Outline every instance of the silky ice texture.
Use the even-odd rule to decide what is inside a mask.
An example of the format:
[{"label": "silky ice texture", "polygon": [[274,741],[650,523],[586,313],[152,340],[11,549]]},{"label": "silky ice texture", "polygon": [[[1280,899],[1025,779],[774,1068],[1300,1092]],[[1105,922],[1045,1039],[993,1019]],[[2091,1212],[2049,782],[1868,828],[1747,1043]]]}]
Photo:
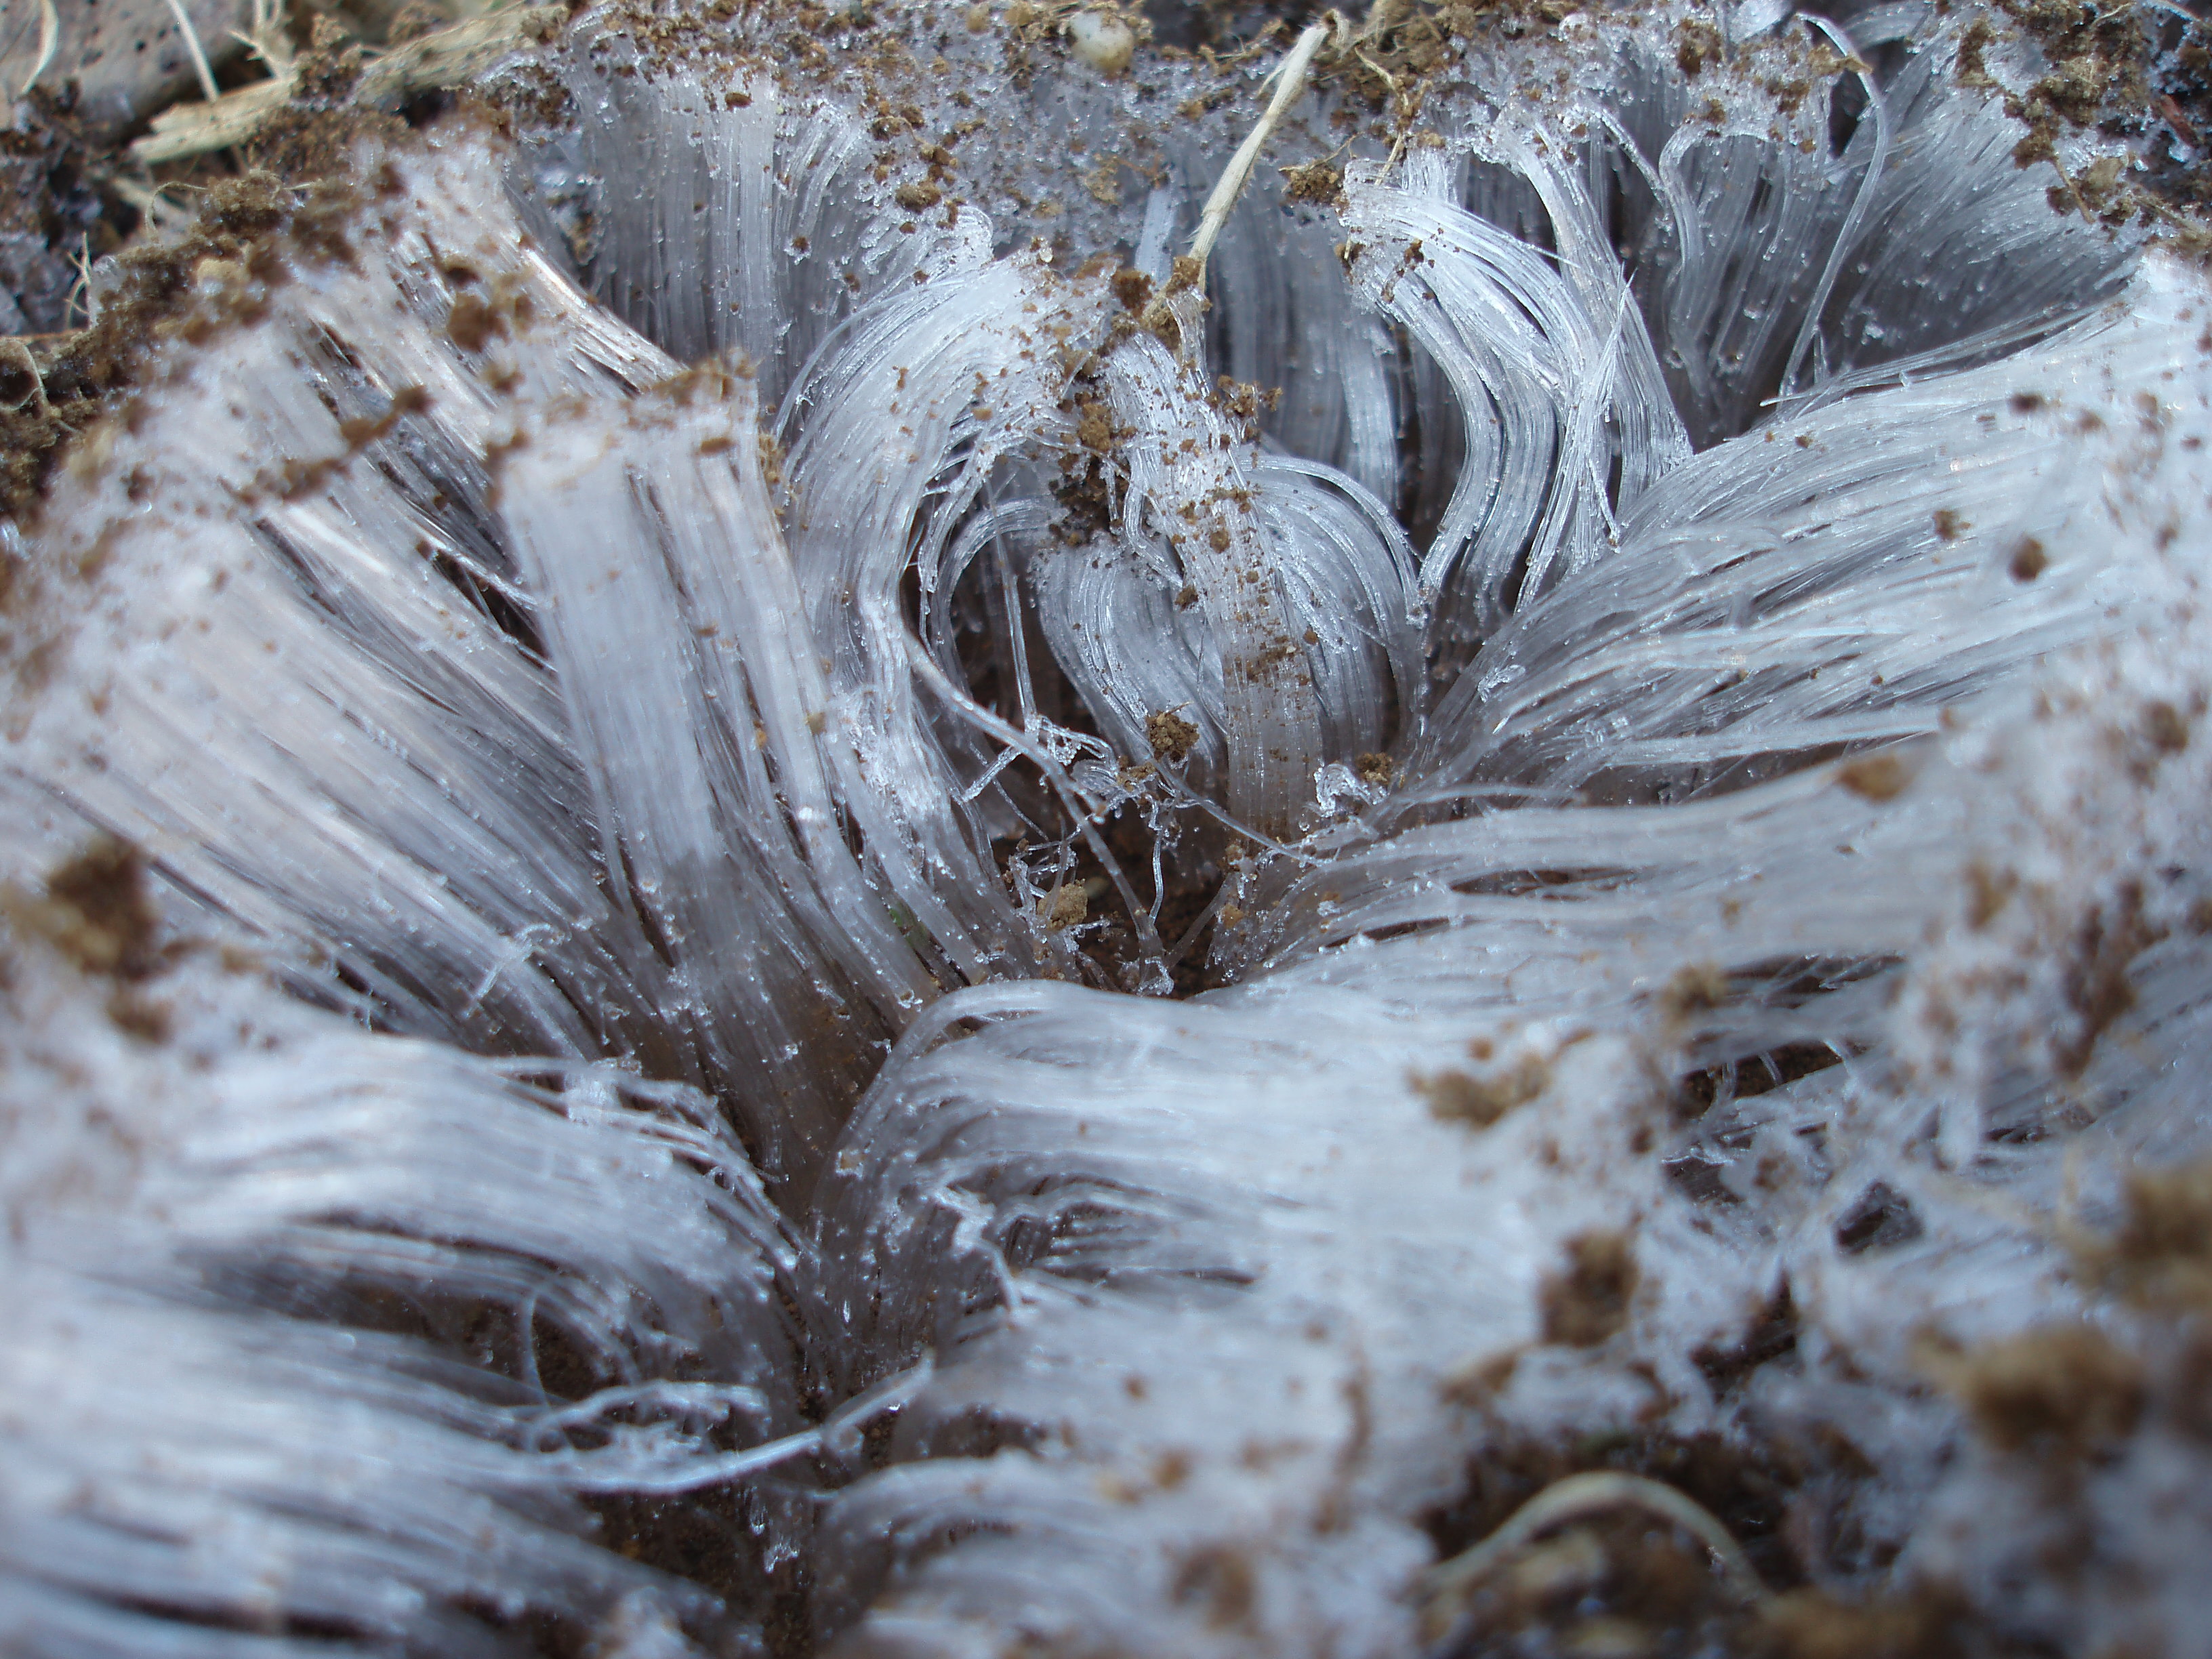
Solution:
[{"label": "silky ice texture", "polygon": [[[1334,38],[1195,284],[1175,264],[1280,52],[1219,68],[1147,54],[1113,77],[1030,21],[909,11],[828,28],[813,70],[766,68],[779,23],[601,14],[504,81],[569,113],[506,137],[459,119],[356,155],[351,219],[210,254],[127,412],[84,433],[9,554],[0,1181],[0,1647],[32,1655],[401,1652],[1405,1655],[1417,1650],[2212,1653],[2206,1046],[2207,295],[2194,267],[2047,201],[1994,94],[2048,67],[1977,15],[1890,7],[1832,24],[1666,12],[1468,29],[1393,131]],[[1547,1486],[1553,1517],[1430,1577]]]}]

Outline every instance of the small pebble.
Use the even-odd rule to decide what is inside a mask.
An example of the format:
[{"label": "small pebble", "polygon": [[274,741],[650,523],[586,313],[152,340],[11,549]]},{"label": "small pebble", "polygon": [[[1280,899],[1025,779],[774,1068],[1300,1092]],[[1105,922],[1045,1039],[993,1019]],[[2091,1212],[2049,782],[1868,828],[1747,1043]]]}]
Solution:
[{"label": "small pebble", "polygon": [[1124,73],[1133,60],[1136,42],[1134,33],[1127,22],[1111,12],[1088,10],[1076,14],[1067,27],[1074,54],[1109,78]]}]

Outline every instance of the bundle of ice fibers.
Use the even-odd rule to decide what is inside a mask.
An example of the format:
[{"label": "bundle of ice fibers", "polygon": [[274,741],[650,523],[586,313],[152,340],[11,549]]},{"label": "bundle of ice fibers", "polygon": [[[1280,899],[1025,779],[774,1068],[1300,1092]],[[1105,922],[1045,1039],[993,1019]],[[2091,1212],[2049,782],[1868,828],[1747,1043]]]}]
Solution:
[{"label": "bundle of ice fibers", "polygon": [[507,113],[360,143],[338,183],[226,185],[168,260],[183,292],[102,278],[149,341],[129,399],[86,430],[6,546],[5,976],[0,979],[0,1648],[16,1654],[1106,1655],[2212,1653],[2212,1176],[2201,1068],[2212,1059],[2207,291],[2197,270],[2081,203],[2125,155],[2096,131],[2024,134],[2004,102],[2057,71],[2002,15],[1898,5],[1845,17],[1380,10],[1214,56],[1140,50],[1130,17],[1030,6],[846,13],[616,8],[482,88]]}]

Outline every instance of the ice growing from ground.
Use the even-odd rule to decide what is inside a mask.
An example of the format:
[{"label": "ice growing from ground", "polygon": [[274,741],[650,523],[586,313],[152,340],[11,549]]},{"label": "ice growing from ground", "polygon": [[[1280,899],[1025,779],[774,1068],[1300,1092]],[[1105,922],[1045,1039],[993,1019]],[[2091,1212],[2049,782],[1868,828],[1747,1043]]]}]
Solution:
[{"label": "ice growing from ground", "polygon": [[1279,81],[1292,30],[1237,61],[1109,52],[1122,21],[1026,7],[874,17],[610,9],[486,86],[508,112],[361,144],[341,215],[281,191],[209,239],[129,405],[81,437],[9,556],[0,1050],[0,1646],[27,1654],[738,1654],[2212,1653],[2206,1050],[2212,625],[2202,609],[2212,294],[2174,253],[2045,198],[2116,146],[2087,132],[2030,167],[2002,96],[2048,70],[2031,41],[1963,9],[1802,18],[1682,11],[1322,22],[1311,79],[1210,249],[1203,208]]}]

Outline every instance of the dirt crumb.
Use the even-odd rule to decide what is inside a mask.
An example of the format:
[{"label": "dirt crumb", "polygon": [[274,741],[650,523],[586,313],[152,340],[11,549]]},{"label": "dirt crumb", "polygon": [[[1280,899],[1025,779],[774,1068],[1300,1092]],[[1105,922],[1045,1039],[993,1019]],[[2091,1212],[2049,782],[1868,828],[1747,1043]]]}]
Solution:
[{"label": "dirt crumb", "polygon": [[1963,1611],[1955,1595],[1932,1590],[1856,1603],[1846,1602],[1822,1590],[1802,1588],[1773,1598],[1758,1613],[1749,1651],[1772,1659],[1948,1659],[1961,1650],[1960,1626]]},{"label": "dirt crumb", "polygon": [[1662,1012],[1671,1022],[1680,1022],[1698,1012],[1716,1008],[1724,1004],[1729,989],[1727,972],[1717,963],[1707,962],[1683,965],[1672,975],[1659,994],[1658,1001]]},{"label": "dirt crumb", "polygon": [[1146,736],[1156,758],[1177,765],[1186,759],[1198,742],[1200,733],[1196,726],[1171,709],[1150,714],[1146,720]]},{"label": "dirt crumb", "polygon": [[143,977],[154,970],[160,915],[146,882],[144,855],[132,844],[103,833],[48,875],[43,897],[34,897],[10,886],[3,896],[9,919],[15,926],[44,939],[86,971],[130,980]]},{"label": "dirt crumb", "polygon": [[2116,1291],[2136,1305],[2154,1309],[2212,1309],[2212,1160],[2168,1170],[2139,1171],[2127,1182],[2124,1221],[2112,1236],[2085,1242],[2076,1249],[2077,1269],[2083,1277]]},{"label": "dirt crumb", "polygon": [[1872,802],[1885,803],[1902,793],[1911,777],[1903,762],[1893,753],[1867,755],[1843,763],[1837,774],[1837,781],[1852,793]]},{"label": "dirt crumb", "polygon": [[1054,932],[1083,923],[1088,917],[1088,901],[1081,883],[1068,882],[1040,903],[1039,908],[1046,925]]},{"label": "dirt crumb", "polygon": [[1194,1550],[1182,1561],[1171,1590],[1177,1601],[1202,1606],[1207,1625],[1218,1630],[1249,1626],[1259,1588],[1254,1567],[1245,1553],[1231,1546],[1213,1545]]},{"label": "dirt crumb", "polygon": [[1416,1074],[1410,1079],[1414,1089],[1425,1098],[1431,1115],[1440,1121],[1487,1129],[1512,1109],[1540,1097],[1551,1082],[1550,1067],[1540,1057],[1529,1054],[1510,1070],[1481,1078],[1462,1070],[1449,1069],[1427,1075]]},{"label": "dirt crumb", "polygon": [[2190,728],[2186,719],[2171,702],[2154,699],[2144,706],[2142,722],[2142,734],[2153,749],[2161,755],[2179,754],[2187,747],[2190,738]]},{"label": "dirt crumb", "polygon": [[2111,906],[2093,906],[2084,915],[2071,942],[2071,953],[2063,968],[2062,987],[2067,1002],[2081,1020],[2077,1034],[2060,1046],[2057,1056],[2064,1076],[2078,1077],[2085,1071],[2102,1035],[2134,1007],[2137,998],[2130,971],[2136,956],[2165,936],[2165,930],[2144,920],[2141,887],[2133,882],[2124,884]]},{"label": "dirt crumb", "polygon": [[1676,65],[1686,77],[1694,80],[1710,63],[1717,63],[1725,56],[1725,46],[1719,30],[1708,21],[1695,19],[1685,21],[1677,30]]},{"label": "dirt crumb", "polygon": [[1978,1433],[1998,1451],[2077,1461],[2108,1449],[2133,1431],[2143,1408],[2145,1384],[2142,1362],[2096,1329],[2085,1325],[2047,1327],[1983,1346],[1935,1364],[1939,1379],[1961,1403]]},{"label": "dirt crumb", "polygon": [[2030,536],[2022,538],[2014,548],[2008,566],[2008,571],[2013,579],[2022,583],[2033,581],[2048,568],[2050,561],[2043,544],[2036,538]]},{"label": "dirt crumb", "polygon": [[1301,166],[1283,169],[1287,199],[1318,206],[1334,206],[1343,199],[1341,171],[1323,161],[1318,161]]},{"label": "dirt crumb", "polygon": [[1916,1242],[1925,1235],[1925,1226],[1909,1199],[1887,1182],[1878,1181],[1871,1184],[1838,1220],[1832,1232],[1838,1249],[1847,1255],[1859,1255],[1900,1247]]},{"label": "dirt crumb", "polygon": [[1545,1277],[1540,1293],[1545,1342],[1582,1348],[1599,1346],[1625,1328],[1641,1274],[1634,1259],[1630,1236],[1623,1231],[1601,1231],[1583,1234],[1568,1242],[1566,1267]]},{"label": "dirt crumb", "polygon": [[1085,400],[1078,404],[1077,440],[1085,449],[1098,454],[1109,453],[1113,447],[1114,431],[1109,410],[1102,401]]},{"label": "dirt crumb", "polygon": [[505,332],[505,321],[487,301],[472,291],[465,291],[455,297],[448,317],[447,332],[453,343],[466,351],[479,352],[495,334]]},{"label": "dirt crumb", "polygon": [[1152,296],[1153,286],[1152,278],[1145,273],[1133,268],[1122,268],[1111,279],[1112,289],[1122,307],[1133,314],[1141,314]]}]

